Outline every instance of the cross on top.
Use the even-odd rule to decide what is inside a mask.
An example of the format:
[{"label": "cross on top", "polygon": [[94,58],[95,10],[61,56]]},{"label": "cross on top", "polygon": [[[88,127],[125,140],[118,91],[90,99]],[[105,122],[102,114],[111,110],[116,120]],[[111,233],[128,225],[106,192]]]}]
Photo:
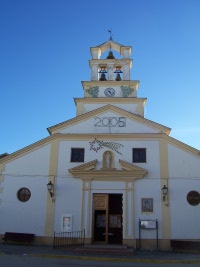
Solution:
[{"label": "cross on top", "polygon": [[112,32],[112,29],[108,30],[108,31],[110,34],[110,40],[114,39],[111,37],[114,36]]}]

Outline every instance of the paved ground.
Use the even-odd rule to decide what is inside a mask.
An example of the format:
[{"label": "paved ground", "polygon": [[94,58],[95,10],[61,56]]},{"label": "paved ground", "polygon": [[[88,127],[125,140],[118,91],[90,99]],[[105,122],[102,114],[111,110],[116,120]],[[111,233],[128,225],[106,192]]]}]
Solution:
[{"label": "paved ground", "polygon": [[200,253],[197,254],[165,252],[153,251],[135,251],[133,255],[126,255],[122,256],[118,255],[96,255],[87,253],[85,254],[79,254],[75,253],[73,249],[53,249],[52,247],[24,245],[0,244],[0,254],[7,255],[5,254],[18,255],[25,255],[42,257],[59,258],[77,258],[75,259],[81,258],[83,261],[85,257],[85,259],[98,260],[102,261],[103,260],[121,261],[140,262],[171,263],[195,263],[200,265]]}]

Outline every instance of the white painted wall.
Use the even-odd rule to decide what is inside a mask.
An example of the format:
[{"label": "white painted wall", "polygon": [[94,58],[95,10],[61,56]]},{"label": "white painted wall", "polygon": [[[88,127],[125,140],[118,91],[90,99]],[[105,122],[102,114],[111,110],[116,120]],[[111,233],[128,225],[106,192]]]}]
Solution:
[{"label": "white painted wall", "polygon": [[[159,146],[159,141],[124,141],[116,140],[114,141],[124,146],[119,149],[119,152],[122,154],[114,153],[115,169],[121,169],[120,162],[119,164],[119,159],[123,160],[145,169],[148,171],[148,177],[153,177],[160,178],[160,169]],[[98,161],[96,168],[101,170],[102,166],[103,153],[110,148],[104,147],[97,152],[90,150],[90,141],[81,141],[71,140],[69,141],[59,141],[58,170],[57,175],[65,177],[72,175],[68,171],[68,169],[72,168],[79,165],[83,163],[76,163],[70,162],[71,148],[85,148],[85,159],[84,163],[85,163],[93,160],[97,159]],[[146,148],[147,158],[147,163],[132,163],[132,148]],[[107,142],[114,142],[111,140],[107,140]]]},{"label": "white painted wall", "polygon": [[76,231],[81,229],[81,224],[82,196],[82,181],[79,179],[59,176],[57,177],[56,186],[56,191],[55,212],[55,216],[54,231],[59,232],[63,229],[61,229],[61,224],[62,216],[65,214],[71,214],[73,223],[72,230]]},{"label": "white painted wall", "polygon": [[169,157],[169,176],[172,178],[187,178],[191,177],[192,178],[196,178],[200,179],[200,156],[196,156],[193,154],[185,151],[172,145],[168,145]]},{"label": "white painted wall", "polygon": [[[158,219],[159,233],[158,231],[159,239],[162,238],[162,233],[161,202],[161,201],[160,179],[156,176],[155,178],[147,179],[143,179],[137,180],[135,181],[134,190],[134,210],[135,208],[134,217],[134,229],[136,238],[139,238],[139,219],[144,220],[154,220]],[[141,199],[143,198],[153,198],[153,213],[143,213],[141,210]],[[155,239],[155,243],[156,241],[156,230],[141,230],[141,239]]]},{"label": "white painted wall", "polygon": [[5,165],[5,170],[1,173],[3,174],[22,175],[27,174],[36,175],[48,175],[49,171],[49,167],[50,149],[50,144],[43,146],[34,150],[28,152],[24,155],[17,158],[11,161]]},{"label": "white painted wall", "polygon": [[[38,236],[43,236],[44,234],[46,207],[47,189],[46,184],[48,183],[49,165],[49,161],[50,145],[46,145],[33,151],[27,152],[27,154],[13,160],[5,165],[5,169],[2,173],[3,177],[3,181],[0,183],[3,190],[0,195],[1,199],[0,208],[0,233],[3,233],[7,231],[16,232],[22,232],[33,233]],[[31,192],[31,198],[26,202],[20,202],[17,197],[18,190],[23,187],[28,188]]]},{"label": "white painted wall", "polygon": [[196,206],[191,206],[187,201],[187,194],[191,191],[196,191],[200,193],[200,180],[195,178],[183,179],[177,178],[179,179],[173,178],[175,179],[170,179],[169,187],[169,191],[171,215],[171,239],[200,239],[200,204]]},{"label": "white painted wall", "polygon": [[196,191],[200,193],[200,158],[192,154],[182,150],[172,145],[169,145],[169,184],[170,210],[171,208],[171,223],[172,239],[200,239],[200,228],[199,224],[200,220],[200,204],[196,206],[191,206],[187,201],[187,194],[191,191]]},{"label": "white painted wall", "polygon": [[[3,191],[1,195],[0,216],[0,233],[2,234],[6,232],[13,232],[32,233],[38,236],[44,236],[46,207],[47,189],[46,185],[48,182],[47,176],[11,176],[7,175],[2,183]],[[17,197],[17,193],[19,189],[24,187],[27,188],[31,191],[31,196],[28,202],[20,202]]]},{"label": "white painted wall", "polygon": [[[137,113],[137,104],[132,104],[134,103],[129,104],[125,103],[112,103],[112,105],[129,112],[137,115],[138,111]],[[102,107],[105,106],[105,103],[101,103],[103,104],[84,104],[84,113],[86,113]]]},{"label": "white painted wall", "polygon": [[119,114],[111,112],[105,112],[107,113],[100,114],[96,116],[93,118],[80,122],[75,125],[72,125],[61,130],[60,133],[66,134],[67,133],[71,134],[76,133],[84,133],[82,134],[89,133],[99,133],[97,134],[104,133],[117,133],[121,134],[126,133],[159,133],[160,131],[154,128],[139,122],[126,118],[125,123],[125,127],[120,127],[116,126],[118,125],[117,123],[115,127],[103,126],[110,122],[101,123],[101,121],[96,119],[95,118],[99,117],[100,119],[112,117],[117,117],[115,118],[124,117],[120,114]]}]

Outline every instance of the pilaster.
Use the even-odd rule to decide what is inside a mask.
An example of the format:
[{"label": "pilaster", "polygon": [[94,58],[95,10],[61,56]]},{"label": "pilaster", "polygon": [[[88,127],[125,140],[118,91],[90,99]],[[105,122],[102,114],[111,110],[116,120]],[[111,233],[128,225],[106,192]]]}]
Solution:
[{"label": "pilaster", "polygon": [[47,183],[51,181],[54,185],[54,193],[53,197],[51,197],[47,189],[47,194],[46,215],[45,224],[45,236],[47,236],[52,237],[54,232],[54,215],[55,211],[56,191],[56,178],[58,162],[58,150],[59,144],[58,140],[54,139],[51,143],[50,155],[49,174],[48,180]]},{"label": "pilaster", "polygon": [[162,239],[167,240],[169,241],[171,237],[171,222],[170,213],[169,196],[169,192],[167,198],[164,202],[163,200],[162,197],[162,189],[165,184],[169,189],[169,171],[168,152],[168,146],[166,141],[164,140],[160,140],[159,144],[160,156],[160,178],[161,176],[160,185],[161,200],[162,218]]}]

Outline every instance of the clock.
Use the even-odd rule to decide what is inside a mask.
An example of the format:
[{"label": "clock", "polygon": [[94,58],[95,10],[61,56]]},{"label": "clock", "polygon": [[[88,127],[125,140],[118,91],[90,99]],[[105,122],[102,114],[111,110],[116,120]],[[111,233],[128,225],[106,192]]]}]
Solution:
[{"label": "clock", "polygon": [[115,94],[115,89],[113,88],[107,88],[106,90],[105,88],[104,94],[108,97],[113,97]]}]

